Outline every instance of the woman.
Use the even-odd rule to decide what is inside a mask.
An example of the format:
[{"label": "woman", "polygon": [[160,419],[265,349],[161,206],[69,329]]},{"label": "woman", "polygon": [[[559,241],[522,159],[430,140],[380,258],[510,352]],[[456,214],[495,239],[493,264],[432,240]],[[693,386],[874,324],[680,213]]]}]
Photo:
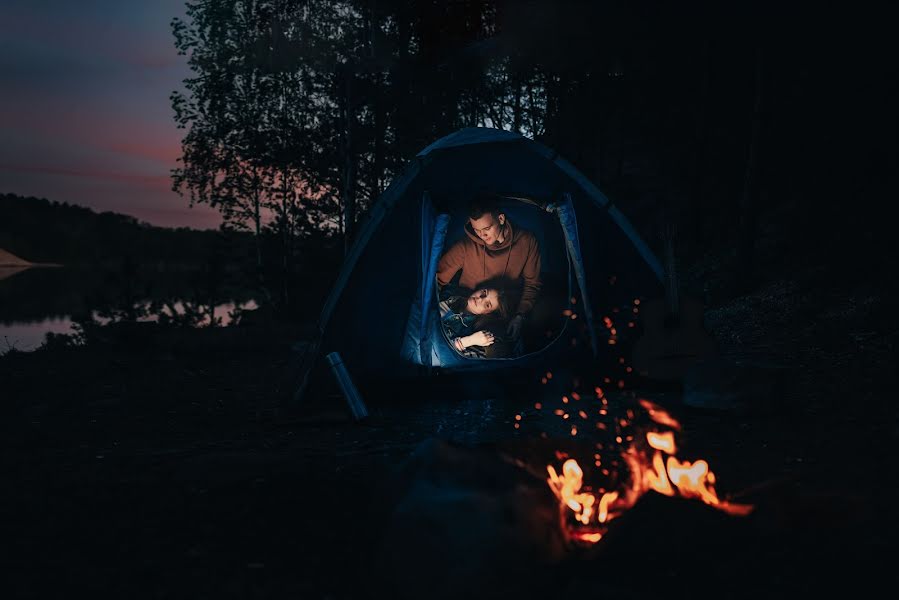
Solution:
[{"label": "woman", "polygon": [[496,342],[496,335],[490,330],[489,326],[507,318],[509,311],[509,304],[506,292],[500,287],[483,287],[473,292],[465,289],[448,285],[441,290],[439,306],[444,332],[457,351],[467,357],[483,358],[486,354],[485,348]]}]

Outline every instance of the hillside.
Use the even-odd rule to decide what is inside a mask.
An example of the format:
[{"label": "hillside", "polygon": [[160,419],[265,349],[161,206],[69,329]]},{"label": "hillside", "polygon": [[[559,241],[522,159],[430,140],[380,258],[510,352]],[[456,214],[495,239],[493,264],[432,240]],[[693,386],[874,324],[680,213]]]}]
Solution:
[{"label": "hillside", "polygon": [[[11,194],[0,194],[0,246],[4,253],[0,255],[0,263],[10,260],[15,265],[34,263],[80,264],[89,265],[118,264],[125,256],[142,263],[183,264],[188,265],[202,263],[212,249],[222,241],[220,232],[212,230],[197,230],[186,228],[166,228],[149,225],[127,215],[109,212],[98,213],[88,208],[50,201],[42,198],[24,197]],[[232,236],[230,243],[243,244],[244,238]],[[17,257],[27,257],[27,261]]]}]

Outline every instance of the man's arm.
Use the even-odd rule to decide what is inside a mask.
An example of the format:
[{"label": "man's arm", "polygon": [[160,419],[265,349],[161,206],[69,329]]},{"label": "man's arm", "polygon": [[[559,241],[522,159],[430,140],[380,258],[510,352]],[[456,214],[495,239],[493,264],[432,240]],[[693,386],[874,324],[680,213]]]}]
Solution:
[{"label": "man's arm", "polygon": [[465,254],[465,249],[462,239],[451,246],[440,259],[438,263],[436,278],[439,286],[444,286],[451,281],[456,274],[463,266]]},{"label": "man's arm", "polygon": [[539,245],[535,236],[531,235],[528,240],[527,253],[524,267],[522,272],[523,284],[522,296],[517,309],[517,314],[527,315],[533,308],[542,286],[541,273],[541,258]]}]

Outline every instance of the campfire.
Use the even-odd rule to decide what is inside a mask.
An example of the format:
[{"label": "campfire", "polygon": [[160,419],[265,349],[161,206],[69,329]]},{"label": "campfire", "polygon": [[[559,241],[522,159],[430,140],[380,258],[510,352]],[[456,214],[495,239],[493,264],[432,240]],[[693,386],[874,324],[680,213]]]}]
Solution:
[{"label": "campfire", "polygon": [[[566,538],[573,543],[591,545],[600,541],[608,530],[609,523],[629,510],[647,492],[698,500],[714,508],[732,515],[745,516],[752,512],[753,505],[731,503],[720,499],[715,488],[716,477],[705,459],[691,461],[678,458],[677,433],[681,431],[680,423],[659,405],[642,398],[637,400],[639,416],[634,409],[626,409],[624,417],[616,417],[610,412],[609,401],[601,387],[594,388],[596,402],[588,401],[575,391],[561,397],[562,406],[552,412],[564,420],[572,437],[590,428],[614,436],[614,444],[596,443],[592,466],[585,461],[589,474],[577,459],[557,450],[556,458],[563,463],[559,469],[553,464],[547,464],[547,482],[559,501],[560,518]],[[622,390],[633,369],[623,356],[618,359],[619,377],[603,377],[603,384]],[[638,297],[628,309],[613,308],[612,313],[628,319],[627,328],[633,330],[642,303]],[[619,331],[613,318],[607,315],[602,317],[609,345],[617,345]],[[554,377],[548,370],[541,378],[541,383],[547,385]],[[577,316],[571,309],[562,314],[573,320]],[[521,415],[516,415],[515,429],[520,429]],[[648,424],[637,425],[635,421],[642,416]],[[544,403],[537,402],[534,409],[541,410]],[[581,324],[582,334],[586,335],[585,325]],[[577,298],[571,297],[572,306],[576,304]]]},{"label": "campfire", "polygon": [[[649,492],[694,499],[732,515],[745,516],[753,510],[753,505],[732,503],[722,500],[715,489],[716,478],[707,461],[702,459],[691,461],[678,459],[676,435],[682,427],[667,411],[646,399],[639,399],[639,405],[651,423],[635,435],[616,436],[617,443],[610,466],[627,467],[613,471],[604,467],[602,444],[598,442],[592,470],[600,485],[586,485],[584,470],[578,460],[562,452],[556,452],[557,459],[564,460],[559,470],[552,464],[547,465],[547,482],[559,501],[560,517],[565,537],[574,544],[591,545],[600,541],[608,530],[609,523],[635,505],[644,494]],[[631,427],[635,412],[629,409],[627,419],[620,419],[616,426],[622,430]],[[607,405],[601,389],[597,388],[597,395],[603,406]],[[602,407],[600,414],[608,414],[608,410]]]}]

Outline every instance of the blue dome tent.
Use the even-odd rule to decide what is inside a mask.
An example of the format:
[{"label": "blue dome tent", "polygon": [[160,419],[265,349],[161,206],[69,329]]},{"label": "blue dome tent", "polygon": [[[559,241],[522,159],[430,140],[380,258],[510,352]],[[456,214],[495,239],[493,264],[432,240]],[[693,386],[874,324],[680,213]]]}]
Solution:
[{"label": "blue dome tent", "polygon": [[[489,128],[465,128],[446,136],[422,150],[374,203],[323,307],[316,330],[301,367],[297,395],[302,395],[314,374],[327,368],[323,357],[337,351],[353,377],[360,380],[400,378],[448,373],[491,373],[505,368],[540,366],[551,356],[574,352],[600,358],[606,352],[608,332],[602,318],[612,307],[631,307],[634,298],[660,293],[663,267],[618,208],[600,190],[555,151],[517,133]],[[436,266],[442,252],[463,234],[468,200],[478,192],[496,194],[512,224],[535,232],[541,247],[544,313],[556,316],[546,328],[545,341],[512,358],[469,358],[457,353],[442,333],[437,305]],[[588,341],[578,345],[570,340],[576,333]],[[577,323],[568,317],[574,312],[581,319]]]}]

